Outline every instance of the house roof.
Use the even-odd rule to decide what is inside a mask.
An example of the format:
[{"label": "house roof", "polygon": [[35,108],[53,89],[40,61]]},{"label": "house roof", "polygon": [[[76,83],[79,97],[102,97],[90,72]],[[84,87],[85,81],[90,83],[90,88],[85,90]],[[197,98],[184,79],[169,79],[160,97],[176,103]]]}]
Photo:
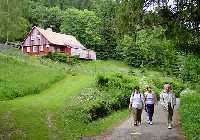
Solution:
[{"label": "house roof", "polygon": [[38,27],[34,27],[51,43],[57,45],[65,46],[69,46],[73,48],[77,48],[86,49],[74,36],[70,35],[63,34],[54,32],[49,30],[45,30],[41,28]]}]

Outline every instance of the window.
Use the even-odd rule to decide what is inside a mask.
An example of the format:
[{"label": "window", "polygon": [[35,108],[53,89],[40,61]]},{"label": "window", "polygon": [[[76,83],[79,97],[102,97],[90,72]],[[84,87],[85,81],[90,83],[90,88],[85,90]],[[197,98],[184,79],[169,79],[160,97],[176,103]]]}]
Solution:
[{"label": "window", "polygon": [[51,52],[55,52],[55,47],[52,46],[51,48]]},{"label": "window", "polygon": [[40,40],[41,37],[40,34],[37,34],[37,38]]},{"label": "window", "polygon": [[44,51],[44,50],[43,46],[40,46],[39,49],[40,51]]},{"label": "window", "polygon": [[27,51],[29,54],[30,50],[30,47],[27,47]]},{"label": "window", "polygon": [[64,52],[66,50],[64,49],[66,48],[62,47],[60,48],[60,52]]},{"label": "window", "polygon": [[57,52],[61,52],[59,47],[58,49],[57,47]]},{"label": "window", "polygon": [[31,38],[31,41],[34,41],[34,36],[32,34],[30,38]]},{"label": "window", "polygon": [[37,46],[33,46],[33,52],[38,52],[38,47]]}]

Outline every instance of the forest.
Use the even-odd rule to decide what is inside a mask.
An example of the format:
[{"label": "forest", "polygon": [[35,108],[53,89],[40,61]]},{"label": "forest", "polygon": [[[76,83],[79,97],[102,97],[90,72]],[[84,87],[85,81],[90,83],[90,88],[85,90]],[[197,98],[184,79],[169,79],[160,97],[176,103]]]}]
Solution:
[{"label": "forest", "polygon": [[[198,116],[200,112],[194,109],[199,105],[200,77],[200,0],[19,0],[0,0],[0,44],[7,44],[10,42],[20,44],[34,25],[45,29],[50,27],[53,31],[67,34],[75,36],[82,44],[88,48],[97,51],[97,60],[116,60],[125,63],[134,68],[155,70],[160,72],[167,76],[178,78],[191,89],[195,92],[191,95],[182,97],[183,104],[180,110],[180,114],[183,121],[182,127],[187,136],[191,139],[198,140],[200,133],[198,129],[200,125]],[[198,120],[196,125],[194,120]],[[42,69],[41,71],[46,71]]]},{"label": "forest", "polygon": [[18,42],[23,41],[23,39],[33,26],[37,26],[45,28],[51,27],[56,32],[60,32],[76,36],[86,47],[96,50],[98,59],[111,59],[122,60],[134,67],[150,67],[158,69],[172,75],[182,78],[184,82],[199,82],[199,56],[200,48],[199,50],[200,7],[200,2],[197,0],[177,0],[173,1],[163,0],[60,0],[21,0],[20,2],[16,0],[9,1],[5,0],[1,0],[0,11],[1,20],[0,21],[0,42]]}]

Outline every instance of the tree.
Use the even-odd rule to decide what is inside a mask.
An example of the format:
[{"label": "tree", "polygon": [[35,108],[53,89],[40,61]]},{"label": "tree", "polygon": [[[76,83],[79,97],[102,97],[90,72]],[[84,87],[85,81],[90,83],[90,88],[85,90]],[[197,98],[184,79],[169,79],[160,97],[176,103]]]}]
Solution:
[{"label": "tree", "polygon": [[60,28],[63,33],[70,34],[78,38],[78,40],[82,43],[87,47],[93,49],[95,48],[95,46],[100,44],[101,42],[101,37],[99,33],[99,26],[101,22],[100,20],[93,11],[84,10],[72,9],[67,9],[64,13],[64,20]]},{"label": "tree", "polygon": [[0,11],[0,34],[0,42],[13,41],[17,40],[22,39],[23,36],[26,32],[26,30],[28,26],[28,22],[23,16],[22,10],[23,8],[24,1],[22,0],[23,1],[14,0],[10,1],[6,0],[1,0]]},{"label": "tree", "polygon": [[29,8],[29,15],[26,15],[29,17],[27,17],[32,25],[39,26],[44,27],[42,28],[47,28],[51,27],[53,31],[58,32],[60,32],[60,27],[63,20],[63,13],[59,7],[49,7],[51,8],[42,5],[34,4],[32,2],[32,8]]},{"label": "tree", "polygon": [[143,13],[144,0],[122,0],[120,4],[119,5],[118,9],[116,22],[118,26],[118,32],[120,36],[126,34],[133,36],[135,41],[136,39],[137,26],[141,23],[142,23]]},{"label": "tree", "polygon": [[116,24],[114,24],[115,22],[117,8],[118,4],[116,1],[110,0],[95,0],[97,1],[93,1],[93,4],[91,9],[90,10],[94,11],[96,14],[101,20],[100,30],[100,34],[102,37],[101,45],[96,47],[96,51],[98,51],[98,58],[105,59],[117,59],[118,56],[116,51],[117,41],[116,43],[117,38],[116,31]]}]

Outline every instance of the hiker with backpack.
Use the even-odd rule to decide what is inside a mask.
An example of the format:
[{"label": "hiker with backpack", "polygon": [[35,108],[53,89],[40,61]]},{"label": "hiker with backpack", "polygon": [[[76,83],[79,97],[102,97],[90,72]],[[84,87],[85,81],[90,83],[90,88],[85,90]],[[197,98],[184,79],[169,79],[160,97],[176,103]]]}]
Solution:
[{"label": "hiker with backpack", "polygon": [[148,124],[152,125],[153,124],[152,122],[154,111],[154,107],[156,103],[157,105],[157,98],[155,93],[153,92],[151,87],[149,86],[146,87],[146,92],[144,94],[145,110],[147,113],[147,120]]},{"label": "hiker with backpack", "polygon": [[175,95],[172,91],[172,89],[171,85],[167,84],[164,85],[164,90],[161,92],[160,97],[160,102],[163,107],[164,111],[165,111],[168,118],[168,129],[171,129],[172,127],[172,120],[174,108],[176,104],[176,99]]},{"label": "hiker with backpack", "polygon": [[129,109],[133,111],[134,123],[135,127],[136,126],[141,124],[141,117],[142,111],[144,107],[144,97],[140,91],[140,88],[137,86],[136,85],[132,93],[130,98]]}]

